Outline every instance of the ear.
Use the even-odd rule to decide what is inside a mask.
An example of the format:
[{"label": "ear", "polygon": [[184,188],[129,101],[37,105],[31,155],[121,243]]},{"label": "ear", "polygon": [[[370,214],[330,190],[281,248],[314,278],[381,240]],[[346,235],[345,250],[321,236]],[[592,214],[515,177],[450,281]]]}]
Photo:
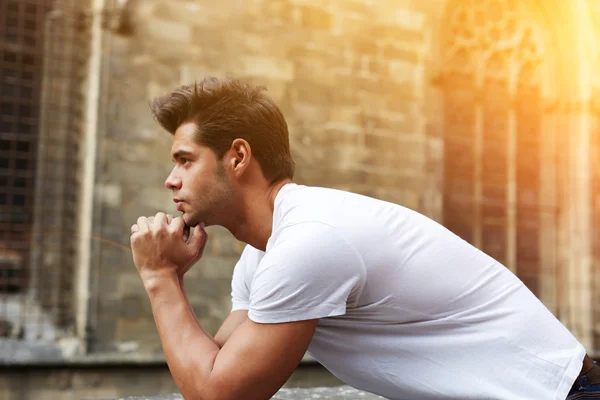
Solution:
[{"label": "ear", "polygon": [[249,143],[245,140],[240,138],[236,138],[232,143],[230,150],[230,155],[229,166],[232,170],[235,175],[240,175],[247,169],[250,164],[252,156],[252,152]]}]

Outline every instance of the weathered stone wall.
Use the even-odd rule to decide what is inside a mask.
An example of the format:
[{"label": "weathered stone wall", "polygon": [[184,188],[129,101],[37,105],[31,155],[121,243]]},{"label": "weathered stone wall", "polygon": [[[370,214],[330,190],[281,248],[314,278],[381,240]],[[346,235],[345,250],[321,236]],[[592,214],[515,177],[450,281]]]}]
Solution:
[{"label": "weathered stone wall", "polygon": [[[341,188],[404,204],[441,220],[443,133],[443,99],[436,79],[444,67],[439,56],[444,50],[444,14],[453,7],[468,0],[245,0],[224,0],[217,2],[194,0],[130,0],[126,9],[131,10],[132,34],[120,36],[106,33],[103,54],[100,130],[93,220],[94,238],[92,253],[89,321],[90,357],[109,356],[157,361],[162,352],[148,301],[129,252],[129,227],[139,215],[150,215],[160,211],[175,212],[170,193],[162,185],[172,166],[169,153],[172,138],[151,120],[148,101],[155,96],[208,75],[240,77],[267,86],[269,93],[280,105],[290,127],[293,152],[298,165],[297,182]],[[176,390],[164,364],[160,373],[141,366],[128,370],[111,368],[85,371],[4,369],[0,373],[0,393],[17,398],[38,398],[99,397],[169,393]],[[558,258],[565,260],[549,278],[557,281],[552,300],[567,326],[594,313],[595,344],[589,350],[600,350],[600,240],[594,239],[592,275],[586,277],[577,267],[587,257],[577,251],[577,243],[586,241],[572,225],[584,225],[589,216],[593,235],[600,220],[600,169],[593,163],[590,215],[563,207],[558,218],[565,221],[558,236],[575,239],[556,250]],[[188,295],[203,325],[214,334],[229,311],[230,274],[242,248],[224,229],[212,228],[205,257],[187,276]],[[539,2],[528,0],[522,3],[558,43],[545,49],[552,62],[572,65],[555,76],[556,98],[565,100],[564,92],[575,92],[575,78],[588,67],[565,52],[594,35],[573,40],[574,25],[583,25],[590,17],[600,38],[600,9],[598,1],[587,0],[589,11],[580,2],[557,0]],[[569,199],[574,186],[567,185],[580,171],[569,170],[569,161],[577,152],[568,149],[571,142],[584,143],[572,110],[589,109],[590,161],[598,163],[600,121],[600,68],[594,69],[592,105],[568,98],[575,104],[550,118],[559,143],[557,191]],[[300,369],[289,381],[287,386],[320,385],[335,379],[322,369],[303,375]],[[591,306],[579,308],[579,291],[592,287]],[[599,55],[590,53],[583,58],[596,57],[596,65],[600,65]],[[556,106],[545,109],[546,114],[556,113]]]},{"label": "weathered stone wall", "polygon": [[[112,38],[107,45],[107,72],[103,91],[106,120],[102,134],[96,190],[95,234],[97,238],[92,276],[96,280],[90,312],[95,351],[160,352],[160,347],[149,304],[127,248],[130,227],[140,215],[151,215],[159,211],[175,212],[170,193],[162,185],[172,166],[169,151],[172,138],[151,119],[147,100],[179,85],[199,80],[208,75],[239,77],[265,85],[287,118],[297,170],[297,182],[347,189],[403,204],[430,213],[435,209],[434,203],[424,201],[432,184],[427,154],[433,152],[428,136],[435,130],[426,122],[426,62],[430,31],[428,15],[434,11],[433,2],[379,1],[376,7],[365,1],[226,0],[217,3],[193,1],[148,1],[133,8],[134,33],[130,36]],[[230,309],[230,280],[233,267],[242,246],[223,229],[210,228],[208,247],[200,264],[188,273],[186,285],[191,302],[200,320],[209,331],[215,332]]]},{"label": "weathered stone wall", "polygon": [[[443,139],[443,100],[435,78],[444,69],[439,54],[443,52],[444,15],[455,2],[338,0],[263,0],[204,2],[190,0],[172,1],[131,1],[133,31],[130,35],[106,37],[103,93],[103,110],[96,187],[90,326],[92,352],[161,353],[160,346],[149,304],[128,250],[129,227],[139,215],[150,215],[160,211],[176,211],[163,182],[171,168],[169,150],[172,139],[151,120],[148,101],[155,96],[208,75],[235,76],[265,85],[288,119],[294,156],[298,165],[297,182],[341,188],[404,204],[441,220],[441,203]],[[214,333],[229,311],[230,276],[241,247],[224,229],[212,228],[205,258],[187,275],[188,294],[201,322]],[[575,9],[565,2],[554,2],[545,11],[531,13],[546,30],[573,34],[563,22],[564,10]],[[556,276],[575,276],[584,256],[571,256],[578,243],[568,242],[557,252],[571,263],[557,268]],[[567,289],[584,283],[578,281],[569,283],[558,282],[554,291],[560,309],[577,309],[567,299]],[[545,52],[548,61],[563,65],[571,53],[563,53],[569,46],[559,43]],[[574,211],[568,206],[562,211],[561,218],[583,226],[586,212]],[[570,114],[555,129],[580,136]],[[575,93],[564,81],[552,94],[561,99],[561,91]],[[559,237],[572,237],[567,224],[561,224]],[[556,180],[565,194],[570,191],[566,180]],[[558,151],[560,157],[571,159],[576,152]],[[570,180],[578,172],[561,168]],[[564,319],[569,326],[583,313]],[[596,300],[599,292],[597,282],[593,291]]]}]

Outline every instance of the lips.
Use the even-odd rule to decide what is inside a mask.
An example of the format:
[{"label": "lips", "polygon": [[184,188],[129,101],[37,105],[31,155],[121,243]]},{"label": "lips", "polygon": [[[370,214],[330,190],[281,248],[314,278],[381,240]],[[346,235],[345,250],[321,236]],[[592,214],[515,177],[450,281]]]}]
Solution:
[{"label": "lips", "polygon": [[173,200],[176,204],[177,205],[176,207],[178,211],[182,211],[183,203],[183,201],[181,199],[177,198],[173,198]]}]

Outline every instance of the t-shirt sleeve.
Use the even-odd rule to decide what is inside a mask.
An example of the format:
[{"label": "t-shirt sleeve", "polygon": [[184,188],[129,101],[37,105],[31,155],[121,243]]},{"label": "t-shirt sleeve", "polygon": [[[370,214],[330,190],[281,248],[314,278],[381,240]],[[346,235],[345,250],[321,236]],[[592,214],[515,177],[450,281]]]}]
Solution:
[{"label": "t-shirt sleeve", "polygon": [[267,251],[257,268],[251,288],[248,317],[257,323],[278,323],[345,315],[347,303],[352,295],[360,292],[365,279],[365,269],[361,257],[353,246],[338,234],[335,228],[316,222],[304,222],[284,228],[279,234],[273,247]]},{"label": "t-shirt sleeve", "polygon": [[250,283],[248,279],[250,273],[255,269],[252,263],[258,261],[257,257],[253,257],[253,251],[257,251],[248,244],[244,249],[238,261],[235,266],[233,271],[231,287],[232,309],[231,311],[242,310],[248,310],[249,306],[250,291],[249,286]]}]

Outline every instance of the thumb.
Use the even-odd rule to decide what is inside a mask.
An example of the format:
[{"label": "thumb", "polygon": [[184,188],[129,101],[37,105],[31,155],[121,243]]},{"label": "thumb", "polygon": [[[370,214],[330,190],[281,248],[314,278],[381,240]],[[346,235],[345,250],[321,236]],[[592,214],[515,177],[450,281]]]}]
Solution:
[{"label": "thumb", "polygon": [[201,252],[206,243],[207,239],[207,234],[204,228],[204,223],[198,225],[193,228],[193,232],[187,243],[188,248],[192,249],[195,252]]}]

